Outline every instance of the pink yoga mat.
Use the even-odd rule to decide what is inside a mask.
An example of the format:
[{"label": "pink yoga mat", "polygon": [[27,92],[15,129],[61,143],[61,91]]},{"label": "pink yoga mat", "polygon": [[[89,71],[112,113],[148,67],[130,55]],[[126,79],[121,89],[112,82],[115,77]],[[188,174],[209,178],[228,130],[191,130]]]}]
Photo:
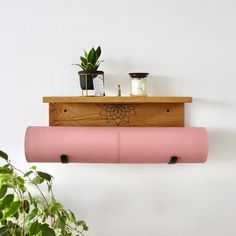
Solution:
[{"label": "pink yoga mat", "polygon": [[61,155],[66,155],[69,162],[98,163],[169,163],[172,157],[177,157],[177,163],[201,163],[206,161],[208,152],[208,142],[207,133],[204,128],[176,128],[169,127],[165,128],[153,127],[28,127],[25,136],[25,153],[27,161],[32,162],[61,162]]}]

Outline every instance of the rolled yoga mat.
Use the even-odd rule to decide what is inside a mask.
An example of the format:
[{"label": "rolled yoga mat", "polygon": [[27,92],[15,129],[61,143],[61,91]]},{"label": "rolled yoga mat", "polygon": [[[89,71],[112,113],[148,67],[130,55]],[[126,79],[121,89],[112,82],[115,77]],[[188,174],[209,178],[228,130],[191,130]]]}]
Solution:
[{"label": "rolled yoga mat", "polygon": [[28,127],[26,131],[25,140],[25,154],[28,162],[61,162],[62,160],[70,162],[91,163],[167,163],[171,162],[184,163],[202,163],[206,161],[208,153],[208,142],[207,133],[204,128],[155,127]]}]

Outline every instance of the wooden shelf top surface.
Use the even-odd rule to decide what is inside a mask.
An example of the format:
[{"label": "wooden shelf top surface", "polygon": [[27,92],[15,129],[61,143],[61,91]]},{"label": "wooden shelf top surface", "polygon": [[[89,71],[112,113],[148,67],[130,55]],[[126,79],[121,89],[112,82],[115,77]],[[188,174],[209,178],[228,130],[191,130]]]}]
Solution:
[{"label": "wooden shelf top surface", "polygon": [[65,97],[59,96],[52,96],[50,97],[43,97],[43,102],[46,103],[97,103],[95,104],[100,103],[114,104],[125,103],[123,104],[132,103],[138,104],[147,103],[191,103],[192,101],[192,97],[166,97],[150,96],[144,97],[128,96],[124,96],[120,97],[116,96],[117,97],[111,96],[98,97],[92,96],[69,96],[71,97],[63,96]]}]

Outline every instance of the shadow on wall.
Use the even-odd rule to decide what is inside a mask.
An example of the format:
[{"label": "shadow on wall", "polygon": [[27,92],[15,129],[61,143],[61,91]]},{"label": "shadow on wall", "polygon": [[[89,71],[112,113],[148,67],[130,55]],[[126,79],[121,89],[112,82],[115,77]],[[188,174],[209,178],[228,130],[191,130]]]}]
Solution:
[{"label": "shadow on wall", "polygon": [[194,103],[195,103],[201,106],[205,106],[209,107],[210,106],[215,109],[216,108],[220,109],[225,108],[229,108],[227,109],[233,108],[231,109],[235,108],[236,104],[235,103],[221,100],[210,99],[208,98],[194,97],[193,100],[194,98]]},{"label": "shadow on wall", "polygon": [[[220,109],[221,106],[226,105],[221,102],[218,102],[214,100],[204,99],[196,97],[192,95],[190,95],[193,99],[192,103],[186,103],[185,106],[185,126],[188,127],[205,127],[206,125],[206,121],[209,120],[209,111],[212,110],[212,107],[216,107],[213,109],[216,110]],[[211,109],[208,108],[210,107]]]},{"label": "shadow on wall", "polygon": [[151,96],[191,96],[191,94],[188,94],[188,92],[186,88],[186,84],[191,81],[186,79],[180,78],[154,75],[150,74],[148,78],[148,94]]},{"label": "shadow on wall", "polygon": [[209,147],[208,162],[225,162],[229,163],[231,162],[235,162],[236,160],[235,155],[236,157],[236,146],[235,142],[236,138],[236,131],[228,129],[220,128],[208,128],[209,143]]},{"label": "shadow on wall", "polygon": [[[193,98],[194,103],[191,108],[191,122],[196,123],[200,121],[202,126],[204,126],[207,128],[209,139],[209,162],[236,162],[236,146],[235,142],[236,138],[236,131],[234,127],[234,121],[233,117],[235,113],[234,110],[236,104],[230,101],[224,100],[217,100],[201,98]],[[226,120],[228,122],[222,122]]]}]

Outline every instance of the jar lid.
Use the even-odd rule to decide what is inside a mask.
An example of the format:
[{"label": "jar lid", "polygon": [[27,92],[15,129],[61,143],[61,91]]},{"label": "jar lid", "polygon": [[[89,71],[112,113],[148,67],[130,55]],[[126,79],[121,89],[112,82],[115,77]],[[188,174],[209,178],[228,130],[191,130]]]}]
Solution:
[{"label": "jar lid", "polygon": [[150,74],[148,73],[141,73],[137,72],[139,73],[135,72],[134,73],[130,73],[128,74],[132,77],[130,78],[144,78],[148,76]]}]

